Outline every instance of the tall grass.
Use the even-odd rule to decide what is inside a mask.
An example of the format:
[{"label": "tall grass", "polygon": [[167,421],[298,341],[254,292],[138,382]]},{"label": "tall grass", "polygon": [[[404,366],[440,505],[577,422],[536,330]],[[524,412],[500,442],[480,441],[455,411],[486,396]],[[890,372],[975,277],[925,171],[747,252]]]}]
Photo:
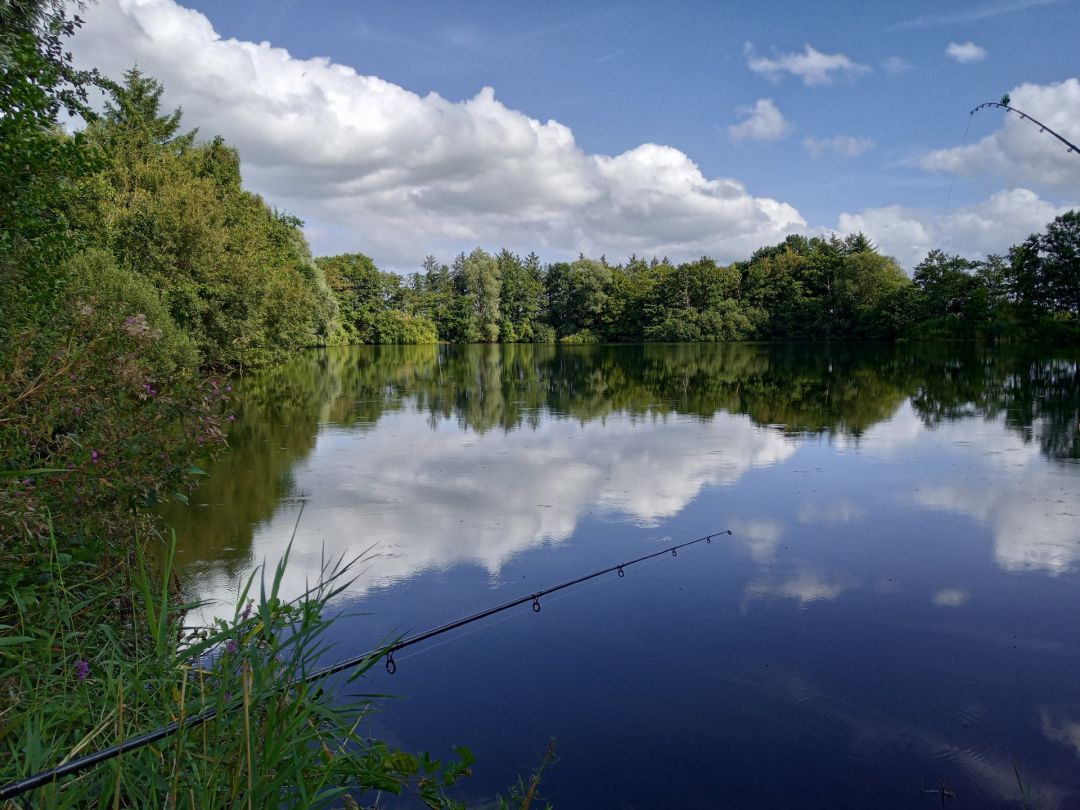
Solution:
[{"label": "tall grass", "polygon": [[[181,628],[187,605],[180,604],[172,567],[174,540],[152,573],[139,550],[109,566],[61,551],[51,533],[50,558],[32,580],[0,581],[7,590],[0,598],[0,786],[175,721],[182,727],[174,736],[122,755],[92,769],[38,789],[7,807],[99,807],[232,808],[356,806],[378,800],[378,792],[414,794],[418,802],[432,808],[460,807],[446,791],[468,772],[474,758],[466,748],[456,749],[457,758],[447,763],[397,750],[363,735],[363,723],[372,706],[369,698],[332,696],[320,684],[302,681],[328,651],[329,602],[347,586],[355,560],[327,561],[317,584],[299,599],[287,602],[278,596],[287,557],[268,575],[246,581],[232,619],[192,633]],[[186,727],[186,721],[212,708],[218,714],[200,726]],[[375,662],[371,658],[350,674],[353,681]]]}]

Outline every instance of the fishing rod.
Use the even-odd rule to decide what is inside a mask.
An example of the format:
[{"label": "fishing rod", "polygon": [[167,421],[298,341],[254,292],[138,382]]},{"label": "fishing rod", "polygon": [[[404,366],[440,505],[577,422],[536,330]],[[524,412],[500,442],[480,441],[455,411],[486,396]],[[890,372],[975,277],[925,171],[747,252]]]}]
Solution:
[{"label": "fishing rod", "polygon": [[1068,140],[1051,128],[1023,111],[1010,106],[1010,98],[1007,93],[1000,102],[988,102],[980,104],[971,110],[969,114],[973,116],[975,112],[988,108],[998,108],[1018,114],[1022,120],[1028,120],[1040,128],[1040,132],[1047,132],[1056,138],[1067,147],[1067,152],[1076,154],[1080,158],[1080,148]]},{"label": "fishing rod", "polygon": [[[614,572],[622,579],[626,568],[665,555],[676,557],[678,550],[704,542],[709,545],[714,537],[733,535],[732,530],[727,529],[672,546],[574,578],[399,640],[391,644],[365,652],[319,669],[302,678],[282,685],[280,689],[311,683],[352,668],[384,658],[387,672],[393,676],[397,669],[394,653],[531,601],[532,612],[539,613],[541,609],[541,598]],[[218,716],[218,709],[210,709],[185,719],[127,739],[113,745],[0,787],[0,802],[9,800],[59,779],[87,770],[123,754],[165,739],[182,730],[202,725]],[[225,714],[243,705],[241,700],[234,700],[219,712]]]}]

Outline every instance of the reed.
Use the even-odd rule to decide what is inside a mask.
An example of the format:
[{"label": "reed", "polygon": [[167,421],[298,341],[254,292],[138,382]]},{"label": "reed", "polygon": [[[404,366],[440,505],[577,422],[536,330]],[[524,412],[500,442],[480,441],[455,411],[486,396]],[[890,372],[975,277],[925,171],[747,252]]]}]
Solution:
[{"label": "reed", "polygon": [[[418,803],[433,808],[461,807],[446,791],[469,773],[474,757],[463,747],[451,761],[401,751],[363,735],[365,719],[373,708],[371,696],[349,696],[303,680],[329,652],[327,631],[334,618],[329,603],[348,586],[357,559],[325,561],[318,582],[298,600],[283,601],[279,591],[288,555],[273,570],[254,573],[243,586],[232,618],[194,631],[183,628],[184,617],[194,605],[181,602],[173,569],[175,538],[171,538],[154,566],[138,542],[125,560],[62,551],[50,530],[49,561],[29,574],[0,580],[0,708],[0,786],[172,722],[180,723],[179,733],[8,802],[7,808],[125,807],[228,808],[363,806],[377,801],[380,792],[414,795]],[[218,713],[204,724],[187,728],[187,720],[211,709]],[[348,675],[349,682],[359,678],[376,660],[372,656]]]}]

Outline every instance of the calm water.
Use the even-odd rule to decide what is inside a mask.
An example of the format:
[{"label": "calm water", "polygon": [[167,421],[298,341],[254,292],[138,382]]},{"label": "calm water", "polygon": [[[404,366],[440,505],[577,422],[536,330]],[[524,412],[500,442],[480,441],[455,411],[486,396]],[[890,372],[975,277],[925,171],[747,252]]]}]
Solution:
[{"label": "calm water", "polygon": [[304,503],[287,582],[293,593],[318,574],[320,555],[375,549],[342,608],[357,614],[337,622],[335,659],[399,632],[416,631],[576,575],[724,528],[735,534],[545,600],[539,615],[523,608],[398,658],[398,674],[372,671],[362,688],[403,697],[383,704],[368,731],[404,747],[445,753],[453,743],[471,745],[480,761],[459,796],[478,804],[532,768],[552,736],[562,760],[549,772],[541,792],[558,807],[940,808],[942,798],[922,791],[946,786],[956,807],[1020,807],[1019,770],[1030,808],[1080,808],[1080,358],[1075,351],[985,350],[957,346],[903,347],[655,345],[621,347],[370,347],[311,353],[286,367],[246,379],[231,446],[189,508],[172,514],[195,596],[227,602],[244,573],[281,555]]}]

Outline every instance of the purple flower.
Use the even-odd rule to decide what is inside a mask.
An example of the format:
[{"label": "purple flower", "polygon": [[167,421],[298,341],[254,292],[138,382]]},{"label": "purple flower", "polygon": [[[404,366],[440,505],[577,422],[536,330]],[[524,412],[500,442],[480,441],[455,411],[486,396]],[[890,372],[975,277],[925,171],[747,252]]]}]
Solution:
[{"label": "purple flower", "polygon": [[241,614],[241,620],[245,621],[249,618],[251,611],[253,602],[249,601],[243,610]]},{"label": "purple flower", "polygon": [[236,420],[236,416],[232,414],[231,413],[228,417],[228,421],[231,422],[235,422]]},{"label": "purple flower", "polygon": [[89,664],[85,659],[80,659],[76,662],[75,669],[75,674],[77,681],[84,682],[89,675]]},{"label": "purple flower", "polygon": [[93,450],[91,454],[92,461],[96,462],[99,458],[99,454],[97,450]]},{"label": "purple flower", "polygon": [[226,652],[232,654],[237,652],[238,646],[235,640],[230,639],[226,644]]}]

